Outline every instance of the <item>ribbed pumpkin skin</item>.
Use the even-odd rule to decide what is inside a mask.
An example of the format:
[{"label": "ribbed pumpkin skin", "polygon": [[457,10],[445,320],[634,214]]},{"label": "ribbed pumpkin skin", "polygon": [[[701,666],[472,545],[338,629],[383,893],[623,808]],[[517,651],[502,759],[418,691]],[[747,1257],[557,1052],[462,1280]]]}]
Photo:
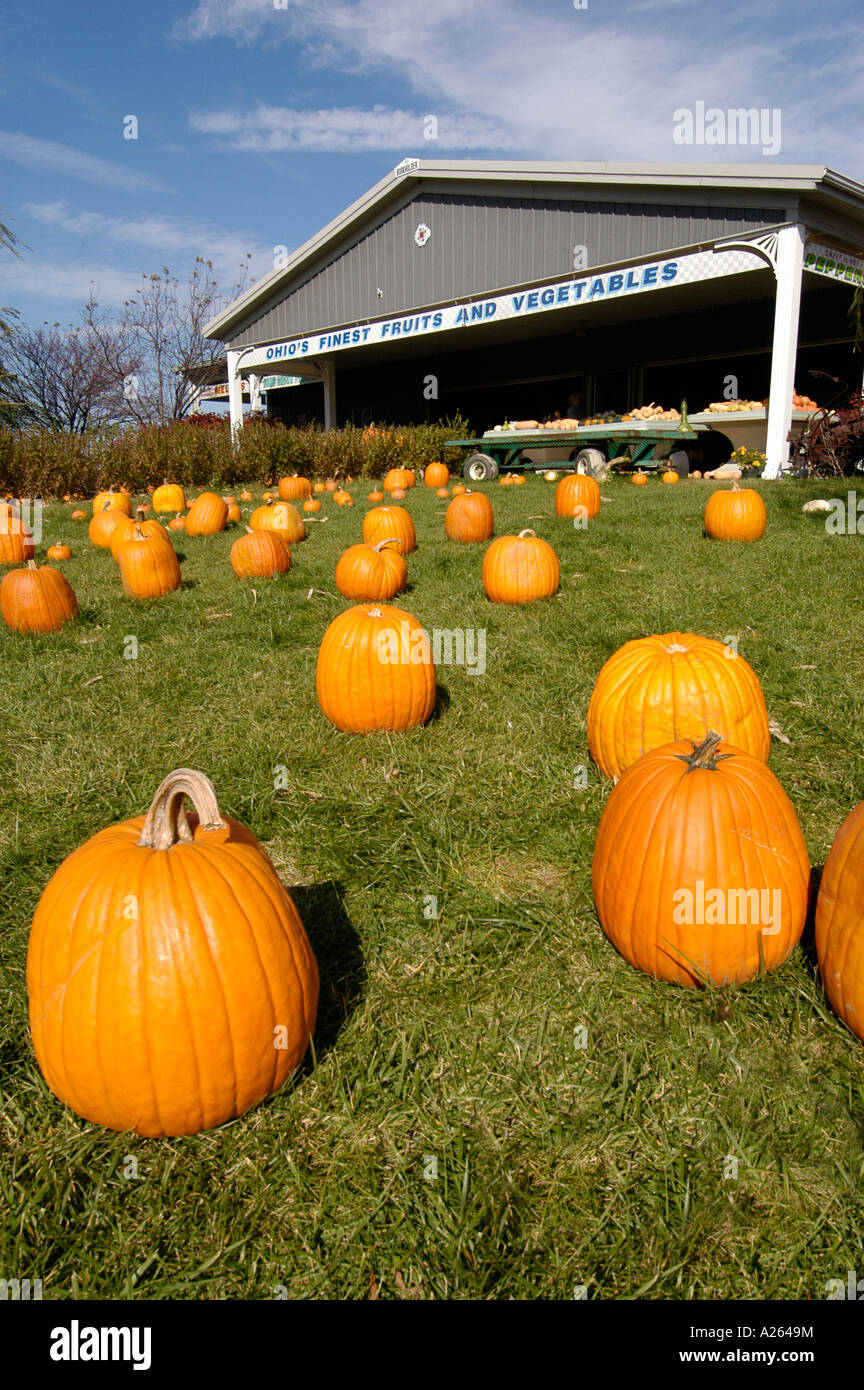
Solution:
[{"label": "ribbed pumpkin skin", "polygon": [[509,604],[521,604],[549,597],[557,593],[560,582],[560,565],[554,549],[546,541],[531,534],[501,537],[493,541],[485,552],[482,568],[482,583],[487,596],[491,601]]},{"label": "ribbed pumpkin skin", "polygon": [[163,531],[163,538],[143,533],[143,527],[136,526],[134,534],[121,544],[117,553],[117,560],[124,589],[128,596],[141,599],[160,597],[179,588],[182,581],[180,565],[172,545]]},{"label": "ribbed pumpkin skin", "polygon": [[163,524],[154,518],[148,520],[143,517],[139,520],[124,517],[122,521],[115,527],[109,541],[109,546],[113,558],[118,561],[120,546],[135,534],[136,528],[140,528],[144,536],[168,541],[168,534]]},{"label": "ribbed pumpkin skin", "polygon": [[834,1010],[858,1037],[864,1040],[864,802],[861,802],[844,820],[831,847],[822,873],[815,917],[815,944],[825,991]]},{"label": "ribbed pumpkin skin", "polygon": [[[323,713],[340,731],[362,733],[380,730],[399,731],[426,722],[434,708],[436,696],[436,675],[428,640],[423,647],[411,634],[422,632],[422,625],[406,611],[383,604],[364,604],[350,608],[336,617],[325,632],[319,651],[316,675],[317,696]],[[390,634],[395,661],[382,660],[382,634]],[[412,661],[412,639],[416,644],[417,660]]]},{"label": "ribbed pumpkin skin", "polygon": [[597,515],[600,509],[601,498],[599,485],[595,478],[587,474],[571,474],[561,479],[556,486],[555,499],[555,511],[558,516],[574,517],[580,513],[580,509],[584,509],[584,514],[590,519]]},{"label": "ribbed pumpkin skin", "polygon": [[46,633],[58,630],[78,613],[78,604],[73,590],[63,574],[50,566],[37,566],[31,561],[26,568],[8,571],[0,584],[0,613],[7,626],[16,631]]},{"label": "ribbed pumpkin skin", "polygon": [[278,494],[280,499],[286,501],[303,500],[312,496],[312,484],[307,478],[298,476],[288,476],[280,479],[278,485]]},{"label": "ribbed pumpkin skin", "polygon": [[396,489],[406,490],[414,486],[416,480],[413,470],[402,468],[395,468],[388,471],[383,482],[383,488],[384,492]]},{"label": "ribbed pumpkin skin", "polygon": [[274,501],[259,507],[252,512],[249,522],[250,527],[254,530],[271,530],[276,532],[287,545],[298,543],[306,538],[306,529],[301,515],[291,503],[283,501]]},{"label": "ribbed pumpkin skin", "polygon": [[130,518],[132,514],[131,500],[127,494],[119,492],[105,491],[97,494],[93,503],[93,512],[94,516],[107,509],[116,509]]},{"label": "ribbed pumpkin skin", "polygon": [[153,490],[152,503],[154,511],[162,513],[175,512],[184,512],[186,508],[185,492],[182,486],[178,484],[164,484]]},{"label": "ribbed pumpkin skin", "polygon": [[[101,831],[62,862],[41,896],[31,929],[27,961],[30,1025],[37,1060],[48,1085],[64,1103],[93,1123],[150,1136],[193,1134],[236,1117],[282,1085],[305,1053],[315,1022],[318,992],[317,965],[297,911],[256,838],[240,824],[225,816],[223,828],[207,830],[190,814],[195,840],[160,849],[137,846],[145,818],[140,816]],[[138,917],[129,920],[130,894]],[[286,1030],[275,1047],[277,1027]]]},{"label": "ribbed pumpkin skin", "polygon": [[446,535],[449,539],[473,543],[483,541],[491,537],[494,529],[494,517],[491,503],[487,495],[469,490],[453,498],[446,509],[444,521]]},{"label": "ribbed pumpkin skin", "polygon": [[94,547],[107,549],[111,549],[111,542],[115,529],[132,519],[116,508],[107,508],[91,517],[88,527],[88,534],[90,542]]},{"label": "ribbed pumpkin skin", "polygon": [[342,554],[336,566],[335,579],[337,587],[342,594],[356,603],[386,601],[403,591],[407,583],[407,563],[395,544],[384,541],[375,545],[361,544],[351,547]]},{"label": "ribbed pumpkin skin", "polygon": [[274,574],[287,572],[291,563],[290,551],[278,532],[270,530],[258,530],[248,532],[233,542],[230,553],[230,562],[236,574],[240,577],[268,577]]},{"label": "ribbed pumpkin skin", "polygon": [[673,632],[628,642],[610,657],[600,671],[589,705],[586,724],[590,755],[608,777],[616,777],[649,750],[682,738],[701,739],[714,728],[729,741],[765,762],[771,749],[768,716],[758,678],[743,657],[731,657],[721,642],[688,633]]},{"label": "ribbed pumpkin skin", "polygon": [[204,492],[191,504],[186,517],[186,534],[193,537],[204,536],[218,533],[224,530],[228,520],[228,505],[223,498],[212,492]]},{"label": "ribbed pumpkin skin", "polygon": [[31,532],[19,517],[10,514],[0,515],[0,565],[18,565],[32,559],[34,555],[34,545]]},{"label": "ribbed pumpkin skin", "polygon": [[[600,921],[613,944],[632,965],[660,979],[689,986],[708,980],[716,986],[747,981],[760,971],[760,943],[766,971],[784,962],[800,937],[806,920],[810,862],[795,811],[784,789],[763,762],[724,742],[716,752],[731,755],[717,762],[716,768],[688,768],[681,758],[692,754],[694,743],[685,739],[650,752],[628,769],[611,791],[598,826],[592,869],[594,897]],[[700,881],[705,895],[718,888],[724,893],[724,917],[731,917],[729,893],[747,890],[780,890],[780,930],[773,934],[773,896],[750,907],[750,921],[712,925],[708,908],[704,923],[681,921],[682,899],[675,894],[688,889],[696,918]],[[736,917],[744,916],[742,901],[733,899]]]},{"label": "ribbed pumpkin skin", "polygon": [[364,515],[362,530],[363,540],[368,544],[374,545],[383,540],[392,538],[401,554],[406,555],[414,551],[416,547],[416,534],[412,518],[405,508],[386,505],[374,508]]},{"label": "ribbed pumpkin skin", "polygon": [[67,545],[58,543],[51,546],[47,549],[46,555],[49,560],[58,561],[64,561],[72,558],[72,549]]},{"label": "ribbed pumpkin skin", "polygon": [[450,478],[449,469],[447,465],[437,461],[433,461],[428,464],[424,473],[424,483],[427,488],[438,488],[446,486],[449,482]]},{"label": "ribbed pumpkin skin", "polygon": [[753,489],[720,490],[712,494],[705,506],[704,524],[707,534],[714,539],[751,541],[761,538],[766,528],[767,514],[763,498]]}]

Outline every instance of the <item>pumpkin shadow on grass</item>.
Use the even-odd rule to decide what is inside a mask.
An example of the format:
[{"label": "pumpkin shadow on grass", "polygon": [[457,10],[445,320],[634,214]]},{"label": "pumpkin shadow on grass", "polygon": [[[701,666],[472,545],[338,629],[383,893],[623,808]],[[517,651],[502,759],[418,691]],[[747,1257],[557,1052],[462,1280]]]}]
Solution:
[{"label": "pumpkin shadow on grass", "polygon": [[436,688],[436,697],[435,704],[426,724],[434,723],[446,713],[449,708],[451,701],[449,691],[443,686],[437,683]]},{"label": "pumpkin shadow on grass", "polygon": [[[290,886],[289,891],[305,927],[318,964],[320,980],[318,1012],[314,1038],[315,1055],[319,1061],[335,1043],[342,1029],[357,1007],[362,997],[366,980],[366,972],[359,938],[345,909],[343,885],[331,880],[309,885]],[[313,1069],[312,1053],[308,1052],[299,1070],[302,1076]]]},{"label": "pumpkin shadow on grass", "polygon": [[811,866],[810,874],[807,915],[799,946],[811,971],[815,974],[816,979],[820,981],[820,975],[815,943],[815,913],[823,869],[822,866]]}]

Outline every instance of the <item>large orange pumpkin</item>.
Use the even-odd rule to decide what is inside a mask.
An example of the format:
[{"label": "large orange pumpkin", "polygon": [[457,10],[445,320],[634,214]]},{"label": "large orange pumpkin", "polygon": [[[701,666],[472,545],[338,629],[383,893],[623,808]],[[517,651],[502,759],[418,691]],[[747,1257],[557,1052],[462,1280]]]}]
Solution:
[{"label": "large orange pumpkin", "polygon": [[191,504],[186,517],[186,534],[193,537],[204,536],[218,533],[224,530],[228,520],[228,505],[222,497],[212,492],[204,492]]},{"label": "large orange pumpkin", "polygon": [[759,680],[746,660],[715,639],[673,632],[630,641],[613,654],[601,668],[587,712],[587,737],[592,757],[606,775],[615,778],[647,751],[682,738],[703,739],[712,728],[718,729],[725,739],[765,762],[771,749],[768,716]]},{"label": "large orange pumpkin", "polygon": [[122,521],[115,527],[110,537],[109,546],[113,558],[117,561],[120,547],[123,543],[134,535],[137,529],[144,535],[167,541],[168,533],[163,524],[154,518],[146,520],[142,507],[137,507],[135,519],[123,517]]},{"label": "large orange pumpkin", "polygon": [[369,544],[375,544],[380,541],[389,539],[393,540],[401,554],[406,555],[416,549],[416,534],[412,518],[405,508],[387,505],[374,508],[367,512],[363,520],[362,532],[363,540]]},{"label": "large orange pumpkin", "polygon": [[385,477],[382,490],[391,492],[395,489],[406,490],[415,485],[415,476],[413,470],[398,467],[389,470]]},{"label": "large orange pumpkin", "polygon": [[599,484],[592,475],[575,473],[563,477],[557,484],[555,495],[555,510],[557,515],[568,517],[584,516],[589,519],[597,515],[600,509],[601,497]]},{"label": "large orange pumpkin", "polygon": [[92,511],[94,516],[106,509],[116,509],[128,516],[132,515],[131,501],[127,492],[121,490],[116,492],[111,490],[98,493],[94,499]]},{"label": "large orange pumpkin", "polygon": [[245,534],[233,542],[230,553],[230,562],[238,577],[266,577],[285,572],[291,567],[290,550],[279,532],[271,529],[254,530],[248,527]]},{"label": "large orange pumpkin", "polygon": [[822,873],[815,916],[815,944],[824,986],[830,1002],[838,1016],[864,1041],[864,802],[860,802],[843,822],[831,847]]},{"label": "large orange pumpkin", "polygon": [[135,523],[133,533],[119,545],[116,556],[124,589],[128,596],[141,599],[160,597],[179,588],[182,581],[180,565],[176,553],[163,528],[161,536],[145,532],[144,527]]},{"label": "large orange pumpkin", "polygon": [[444,521],[446,533],[449,539],[466,542],[477,542],[486,540],[493,534],[494,518],[491,502],[485,494],[466,490],[464,494],[453,497],[446,510]]},{"label": "large orange pumpkin", "polygon": [[342,554],[336,566],[335,579],[337,587],[342,594],[355,602],[387,601],[403,590],[407,583],[407,564],[394,539],[388,538],[373,545],[363,543],[351,547]]},{"label": "large orange pumpkin", "polygon": [[318,701],[325,716],[341,731],[364,733],[376,730],[403,730],[426,721],[432,713],[436,697],[436,676],[428,635],[414,616],[398,608],[383,604],[355,606],[338,615],[328,627],[319,650],[316,678]]},{"label": "large orange pumpkin", "polygon": [[740,983],[785,961],[801,936],[807,913],[810,864],[794,807],[777,779],[762,761],[724,741],[712,730],[700,744],[684,739],[649,752],[626,771],[610,794],[600,820],[593,857],[592,878],[595,902],[601,923],[613,943],[633,965],[661,979],[685,985]]},{"label": "large orange pumpkin", "polygon": [[[238,1116],[282,1085],[302,1058],[314,1029],[318,994],[318,968],[298,913],[259,842],[244,826],[221,814],[212,785],[202,773],[180,768],[164,779],[148,813],[102,830],[64,860],[42,893],[32,924],[27,959],[30,1026],[36,1058],[48,1085],[65,1104],[90,1121],[118,1130],[153,1136],[193,1134]],[[197,813],[187,818],[183,801],[188,794]]]},{"label": "large orange pumpkin", "polygon": [[152,497],[152,504],[155,512],[184,512],[186,508],[186,500],[184,488],[178,484],[171,484],[166,482],[154,490]]},{"label": "large orange pumpkin", "polygon": [[704,514],[704,526],[709,537],[718,539],[751,541],[761,538],[766,528],[767,514],[764,501],[758,492],[749,488],[742,489],[733,481],[732,490],[716,490],[707,501]]},{"label": "large orange pumpkin", "polygon": [[446,464],[436,461],[428,463],[424,473],[424,483],[427,488],[438,488],[448,485],[450,477],[449,470]]},{"label": "large orange pumpkin", "polygon": [[482,568],[482,583],[487,596],[491,601],[509,604],[520,604],[552,596],[557,592],[560,582],[560,564],[552,546],[529,529],[525,529],[516,536],[505,536],[494,540],[485,552]]},{"label": "large orange pumpkin", "polygon": [[280,499],[286,501],[302,500],[312,496],[312,484],[308,479],[297,475],[280,478],[278,485],[278,495]]},{"label": "large orange pumpkin", "polygon": [[248,523],[253,530],[272,530],[278,533],[286,544],[290,545],[304,540],[306,536],[306,529],[301,515],[291,503],[283,501],[272,501],[254,510]]},{"label": "large orange pumpkin", "polygon": [[112,507],[93,514],[88,526],[88,534],[91,544],[98,548],[110,549],[113,535],[116,529],[123,527],[132,519],[117,508]]},{"label": "large orange pumpkin", "polygon": [[0,565],[18,565],[33,558],[35,552],[32,534],[27,525],[17,516],[9,513],[0,516]]},{"label": "large orange pumpkin", "polygon": [[9,570],[0,584],[0,614],[9,628],[23,632],[49,633],[58,630],[78,613],[78,603],[70,584],[60,571],[49,566],[37,566],[34,560],[29,559],[25,568]]}]

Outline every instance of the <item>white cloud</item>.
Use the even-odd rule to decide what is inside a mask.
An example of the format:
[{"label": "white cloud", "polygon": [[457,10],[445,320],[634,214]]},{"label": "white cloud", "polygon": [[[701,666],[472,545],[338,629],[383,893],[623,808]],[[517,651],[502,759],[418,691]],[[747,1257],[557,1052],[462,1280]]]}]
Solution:
[{"label": "white cloud", "polygon": [[75,178],[100,187],[129,191],[146,191],[168,193],[173,191],[160,180],[146,173],[93,156],[56,142],[43,140],[23,134],[0,131],[0,156],[31,168]]},{"label": "white cloud", "polygon": [[77,264],[28,256],[19,260],[5,260],[0,263],[0,292],[10,291],[14,294],[29,294],[35,298],[52,301],[51,318],[57,317],[54,307],[57,303],[72,304],[80,308],[95,289],[101,301],[123,302],[139,287],[140,275],[119,269],[86,262]]},{"label": "white cloud", "polygon": [[[97,212],[77,209],[64,200],[45,203],[24,203],[21,209],[42,223],[88,239],[105,241],[129,248],[139,247],[151,250],[158,259],[160,266],[176,254],[190,260],[195,254],[211,260],[218,278],[229,281],[238,275],[248,252],[252,253],[251,271],[257,276],[272,269],[272,247],[265,247],[250,236],[218,229],[193,219],[155,215],[116,217]],[[186,264],[172,269],[185,273]]]},{"label": "white cloud", "polygon": [[[377,105],[371,109],[356,107],[303,110],[260,105],[248,112],[228,111],[193,112],[190,116],[190,126],[201,133],[227,137],[224,142],[231,149],[267,153],[286,151],[350,152],[379,150],[384,151],[433,145],[424,136],[424,115]],[[451,150],[510,150],[518,138],[517,132],[493,120],[468,116],[444,115],[438,119],[438,146]]]}]

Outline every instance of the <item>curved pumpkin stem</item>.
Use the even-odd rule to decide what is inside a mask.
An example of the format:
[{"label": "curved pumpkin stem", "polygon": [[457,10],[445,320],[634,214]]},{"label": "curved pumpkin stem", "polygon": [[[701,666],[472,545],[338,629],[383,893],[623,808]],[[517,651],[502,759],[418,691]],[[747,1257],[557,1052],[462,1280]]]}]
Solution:
[{"label": "curved pumpkin stem", "polygon": [[380,552],[384,547],[390,544],[398,544],[399,542],[398,538],[394,537],[390,537],[380,541],[372,547],[376,552]]},{"label": "curved pumpkin stem", "polygon": [[137,845],[166,851],[179,842],[192,842],[193,834],[189,826],[184,803],[187,796],[191,799],[198,814],[200,826],[206,831],[225,828],[213,785],[203,773],[188,768],[179,768],[168,774],[157,789],[147,815]]},{"label": "curved pumpkin stem", "polygon": [[715,770],[718,762],[734,755],[730,754],[717,754],[715,750],[722,740],[724,736],[711,730],[700,745],[693,739],[692,744],[693,752],[689,755],[675,755],[687,764],[687,773],[698,769]]},{"label": "curved pumpkin stem", "polygon": [[519,538],[529,537],[536,538],[536,533],[533,529],[529,528],[525,528],[517,534]]}]

